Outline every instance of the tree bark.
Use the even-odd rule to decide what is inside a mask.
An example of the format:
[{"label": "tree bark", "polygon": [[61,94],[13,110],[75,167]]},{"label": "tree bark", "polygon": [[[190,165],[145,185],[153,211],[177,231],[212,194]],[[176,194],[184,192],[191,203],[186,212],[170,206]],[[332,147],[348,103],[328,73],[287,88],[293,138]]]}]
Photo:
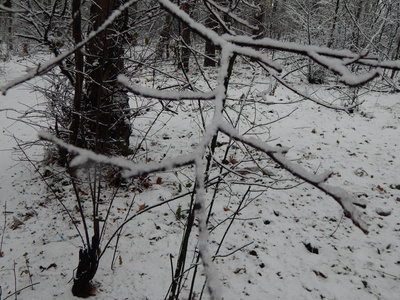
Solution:
[{"label": "tree bark", "polygon": [[[183,44],[180,51],[181,57],[180,61],[182,65],[182,69],[186,72],[190,71],[189,70],[190,54],[191,52],[189,48],[191,45],[191,31],[188,25],[184,23],[180,23],[181,29],[181,36],[183,43]],[[191,9],[191,4],[187,1],[186,1],[181,4],[181,9],[190,15]]]},{"label": "tree bark", "polygon": [[332,25],[328,42],[327,47],[330,48],[331,48],[335,40],[334,35],[334,34],[336,27],[338,18],[338,14],[340,2],[340,0],[337,0],[336,3],[335,8],[335,12],[333,20]]},{"label": "tree bark", "polygon": [[[216,65],[216,51],[217,49],[213,42],[209,40],[206,40],[205,47],[204,67],[215,67]],[[205,23],[206,26],[216,32],[218,31],[218,24],[215,19],[213,14],[209,13]]]},{"label": "tree bark", "polygon": [[[77,51],[75,54],[75,81],[74,90],[73,109],[71,119],[71,124],[70,128],[71,132],[70,137],[70,144],[77,146],[82,146],[78,139],[81,120],[80,119],[82,102],[83,84],[84,59],[81,51]],[[72,33],[75,44],[79,44],[82,40],[81,29],[81,0],[72,0]]]},{"label": "tree bark", "polygon": [[[94,150],[98,153],[124,155],[129,145],[129,139],[131,132],[129,117],[129,106],[127,92],[118,86],[116,79],[121,72],[124,66],[123,56],[124,32],[126,25],[126,16],[122,15],[115,20],[115,22],[90,42],[87,44],[87,55],[86,86],[85,113],[88,115],[86,121],[90,134],[86,139],[87,147]],[[96,0],[92,5],[90,11],[90,20],[92,24],[92,29],[96,30],[123,1],[101,0]]]}]

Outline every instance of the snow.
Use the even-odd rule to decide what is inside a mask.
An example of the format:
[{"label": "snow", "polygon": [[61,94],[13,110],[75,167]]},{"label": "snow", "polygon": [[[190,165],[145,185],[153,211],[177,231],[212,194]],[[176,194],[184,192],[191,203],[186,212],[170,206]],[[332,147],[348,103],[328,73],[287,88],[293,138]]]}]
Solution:
[{"label": "snow", "polygon": [[[328,183],[357,196],[347,203],[355,200],[368,203],[362,218],[368,222],[370,234],[366,236],[346,218],[342,218],[341,208],[331,199],[314,188],[304,184],[289,190],[267,189],[267,193],[251,192],[251,201],[240,212],[220,251],[220,255],[235,253],[225,257],[216,257],[214,264],[210,264],[212,278],[213,289],[221,292],[224,299],[321,299],[396,299],[400,289],[398,283],[399,273],[398,252],[400,191],[396,187],[400,182],[397,158],[400,154],[398,142],[400,109],[396,94],[382,94],[370,92],[363,97],[362,111],[352,115],[327,109],[310,102],[301,101],[295,104],[298,109],[287,120],[271,126],[271,132],[274,142],[290,146],[291,150],[274,147],[263,150],[288,152],[284,158],[298,161],[311,171],[318,169],[330,169]],[[33,282],[39,285],[22,291],[17,299],[72,299],[69,281],[76,266],[80,239],[58,206],[28,163],[17,161],[19,154],[12,149],[16,146],[13,134],[20,140],[31,140],[36,134],[33,128],[5,117],[18,117],[15,112],[3,110],[9,108],[23,111],[24,105],[33,106],[39,102],[24,86],[11,90],[1,101],[2,126],[1,191],[1,208],[7,203],[6,225],[3,246],[4,257],[0,258],[2,299],[14,291],[13,265],[15,260],[17,289],[30,285],[23,254],[27,253]],[[159,173],[165,183],[159,185],[155,184],[143,193],[136,195],[136,204],[159,205],[157,209],[138,214],[124,227],[118,252],[122,260],[110,270],[112,250],[105,253],[94,281],[99,285],[94,299],[160,299],[166,295],[170,279],[170,254],[176,257],[181,236],[181,226],[158,198],[173,198],[171,189],[173,180],[168,172]],[[194,132],[193,117],[187,117],[182,110],[170,120],[168,133],[172,140],[181,143],[179,136],[190,128]],[[123,216],[123,211],[132,195],[129,191],[118,191],[117,196],[113,218]],[[135,175],[138,167],[152,171],[161,168],[159,163],[130,166],[121,158],[111,162],[129,168],[129,176]],[[221,216],[228,215],[237,208],[236,201],[227,202],[220,200],[215,211]],[[208,238],[208,246],[202,245],[209,261],[220,232],[217,227]],[[9,77],[24,72],[26,68],[14,62],[4,65]],[[281,98],[296,97],[281,85],[269,100],[276,102]],[[21,219],[30,211],[35,211],[37,215],[26,220],[16,229],[10,229],[14,217]],[[279,105],[271,109],[270,118],[277,112],[282,115],[290,109]],[[241,95],[247,88],[238,86],[228,91],[232,94]],[[315,182],[326,180],[327,173],[319,171]],[[252,76],[249,71],[242,69],[241,81]],[[310,253],[303,244],[318,248],[318,254]],[[196,162],[198,179],[204,168],[201,162]],[[234,137],[234,132],[225,125],[218,127]],[[38,157],[43,153],[37,148],[29,153]],[[174,167],[163,160],[160,164],[166,169]],[[266,83],[255,87],[261,91],[269,87]],[[112,158],[95,156],[98,162]],[[239,194],[243,188],[231,185]],[[172,212],[178,203],[171,201]],[[1,213],[0,224],[4,223],[4,213]],[[149,153],[155,161],[158,153]],[[305,87],[300,84],[295,87],[301,90]],[[203,194],[208,198],[208,192],[206,187]],[[66,194],[66,203],[72,198]],[[234,72],[232,82],[238,77]],[[81,158],[95,157],[91,154]],[[201,204],[208,200],[200,198]],[[157,148],[164,143],[161,139]],[[190,162],[183,156],[182,161]]]},{"label": "snow", "polygon": [[[294,165],[294,174],[309,170],[303,176],[342,199],[346,209],[368,224],[369,235],[365,234],[343,215],[343,210],[336,202],[313,186],[304,183],[287,190],[288,174],[281,178],[281,184],[271,182],[261,169],[228,163],[224,168],[247,172],[240,176],[252,184],[239,213],[235,213],[247,189],[243,182],[225,180],[230,184],[219,190],[211,225],[216,227],[209,235],[202,224],[200,247],[205,259],[215,300],[220,295],[226,299],[372,299],[396,299],[400,291],[399,234],[400,176],[398,171],[400,111],[397,94],[383,94],[368,91],[360,100],[364,101],[359,111],[353,114],[331,110],[310,101],[297,101],[289,107],[284,105],[264,106],[260,101],[257,111],[243,106],[248,119],[262,123],[290,113],[296,107],[288,118],[270,124],[269,138],[239,136],[248,129],[241,123],[239,130],[220,120],[201,133],[196,124],[191,101],[174,102],[179,113],[160,122],[160,130],[149,136],[156,144],[148,148],[149,163],[128,162],[124,159],[99,156],[77,149],[69,148],[77,154],[75,165],[83,164],[88,160],[112,164],[125,168],[126,176],[135,176],[144,172],[159,172],[150,178],[152,185],[140,193],[129,190],[119,190],[112,209],[109,236],[121,225],[134,198],[132,219],[122,230],[116,261],[112,271],[110,267],[115,241],[110,243],[110,250],[103,255],[95,281],[97,288],[95,299],[163,299],[167,293],[171,278],[171,264],[177,256],[182,233],[182,225],[173,215],[179,205],[187,208],[186,184],[197,175],[201,207],[210,200],[213,178],[202,188],[204,165],[201,154],[214,133],[219,130],[257,149],[273,154],[287,166]],[[82,244],[76,231],[58,203],[41,181],[37,172],[28,162],[19,160],[21,154],[17,151],[14,136],[20,141],[36,139],[37,133],[31,126],[16,121],[18,112],[42,102],[22,86],[9,91],[0,101],[2,135],[1,140],[1,205],[0,224],[4,256],[0,258],[0,283],[3,299],[14,292],[14,261],[17,289],[30,285],[25,256],[28,260],[34,288],[23,289],[17,299],[72,299],[70,278],[78,261],[78,251]],[[250,91],[247,85],[233,84],[228,91],[229,97],[237,97],[248,92],[256,99],[259,92],[268,88],[269,82],[259,73]],[[27,67],[13,61],[2,66],[7,76],[0,78],[1,83],[26,71]],[[236,218],[214,261],[210,263],[226,227],[217,224],[234,214]],[[292,92],[279,84],[275,96],[266,96],[271,102],[280,103],[282,99],[297,99]],[[68,208],[74,208],[72,190],[61,182],[57,186]],[[240,66],[232,78],[240,78],[242,83],[251,81],[253,71]],[[321,87],[313,95],[332,103],[333,95]],[[260,160],[260,166],[273,174],[282,174],[271,164]],[[38,161],[43,154],[40,147],[25,150]],[[292,79],[291,83],[298,90],[306,90],[305,85]],[[11,229],[14,216],[24,222],[17,228]],[[214,155],[222,163],[224,145]],[[138,208],[142,203],[155,208],[141,212]],[[42,137],[61,144],[47,133],[40,133]],[[138,119],[138,128],[145,125],[147,116]],[[183,165],[177,175],[167,171]],[[318,250],[318,255],[306,249],[307,244]],[[182,182],[183,191],[177,190],[175,182]],[[195,257],[195,250],[191,247],[187,257]],[[207,71],[210,79],[217,74],[211,69]],[[162,140],[163,134],[168,134],[171,140]],[[162,178],[162,184],[155,184],[157,177]],[[213,90],[217,97],[221,97],[221,91]],[[272,146],[280,143],[286,147]],[[194,173],[191,163],[197,167]],[[198,219],[204,223],[204,216]]]}]

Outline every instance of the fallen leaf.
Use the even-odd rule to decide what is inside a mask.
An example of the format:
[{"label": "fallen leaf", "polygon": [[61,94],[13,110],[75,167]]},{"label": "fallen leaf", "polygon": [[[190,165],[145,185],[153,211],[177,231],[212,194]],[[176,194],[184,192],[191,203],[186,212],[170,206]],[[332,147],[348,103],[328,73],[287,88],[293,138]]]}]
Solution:
[{"label": "fallen leaf", "polygon": [[315,275],[323,278],[327,278],[328,277],[321,272],[314,270],[312,271],[316,274]]},{"label": "fallen leaf", "polygon": [[233,164],[237,164],[238,163],[236,159],[231,155],[229,158],[229,161]]},{"label": "fallen leaf", "polygon": [[234,272],[234,274],[239,274],[242,270],[244,274],[245,272],[246,274],[246,268],[237,268]]},{"label": "fallen leaf", "polygon": [[139,212],[145,209],[146,208],[146,204],[141,204],[143,205],[139,205],[139,209],[136,211]]},{"label": "fallen leaf", "polygon": [[385,190],[379,185],[378,184],[377,189],[380,190],[382,192]]}]

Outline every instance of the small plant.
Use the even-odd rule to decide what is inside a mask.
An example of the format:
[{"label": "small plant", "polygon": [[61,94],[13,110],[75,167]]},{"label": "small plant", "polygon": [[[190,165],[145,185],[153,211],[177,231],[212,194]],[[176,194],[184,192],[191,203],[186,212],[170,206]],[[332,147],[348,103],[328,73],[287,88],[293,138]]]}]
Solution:
[{"label": "small plant", "polygon": [[186,218],[186,217],[182,212],[182,208],[180,204],[179,204],[177,209],[175,213],[175,216],[178,221]]},{"label": "small plant", "polygon": [[28,253],[26,251],[23,255],[23,256],[25,260],[26,269],[21,272],[21,275],[24,274],[28,275],[29,277],[30,282],[32,290],[33,290],[33,285],[32,276],[33,276],[30,271],[30,262],[28,257]]}]

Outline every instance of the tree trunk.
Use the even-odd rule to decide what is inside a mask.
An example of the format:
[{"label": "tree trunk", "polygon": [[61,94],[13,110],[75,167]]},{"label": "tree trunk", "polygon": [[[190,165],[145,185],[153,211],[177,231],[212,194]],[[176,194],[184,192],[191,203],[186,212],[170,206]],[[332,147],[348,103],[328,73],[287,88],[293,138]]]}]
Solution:
[{"label": "tree trunk", "polygon": [[87,298],[93,294],[92,290],[93,288],[91,281],[94,277],[97,271],[98,265],[98,259],[99,239],[95,234],[92,238],[91,246],[89,244],[87,249],[80,249],[79,254],[79,262],[77,270],[74,279],[72,290],[73,295],[78,297]]},{"label": "tree trunk", "polygon": [[167,14],[165,17],[164,24],[160,34],[160,37],[156,47],[156,58],[162,60],[164,52],[166,53],[166,57],[168,60],[169,56],[169,41],[171,37],[170,30],[171,24],[171,20],[172,18],[170,14]]},{"label": "tree trunk", "polygon": [[332,25],[328,42],[327,47],[330,48],[331,48],[335,40],[334,35],[338,19],[338,14],[340,2],[340,0],[338,0],[336,1],[335,12],[334,17]]},{"label": "tree trunk", "polygon": [[[71,122],[70,131],[71,131],[70,138],[70,144],[77,146],[82,146],[78,139],[81,120],[80,119],[82,102],[83,84],[83,79],[84,62],[83,55],[81,51],[77,51],[75,54],[75,77],[74,94],[72,118]],[[75,44],[79,44],[82,40],[81,29],[81,14],[80,10],[81,6],[81,0],[72,0],[72,33]]]},{"label": "tree trunk", "polygon": [[[126,25],[126,15],[122,15],[115,20],[113,24],[87,44],[87,65],[86,72],[88,79],[86,82],[86,97],[84,100],[86,107],[83,108],[87,116],[86,122],[89,132],[89,137],[86,132],[86,147],[94,150],[99,153],[108,154],[124,155],[128,148],[131,131],[129,117],[129,106],[127,92],[117,85],[116,79],[122,70],[124,65],[123,56],[123,43],[125,42],[123,34],[117,34],[124,32]],[[96,0],[92,5],[90,11],[90,20],[92,24],[92,29],[96,30],[107,19],[114,9],[120,5],[122,1],[100,0]]]},{"label": "tree trunk", "polygon": [[[86,47],[85,82],[83,76],[84,65],[83,54],[78,51],[75,56],[75,66],[76,70],[75,81],[75,93],[73,103],[73,110],[70,141],[74,144],[91,149],[98,153],[116,155],[123,155],[128,148],[131,131],[129,120],[129,108],[127,92],[118,86],[116,78],[123,68],[123,54],[124,32],[127,20],[125,14],[116,19],[114,23],[88,43]],[[80,250],[78,267],[75,275],[72,291],[75,296],[82,297],[90,297],[92,288],[91,281],[97,272],[98,264],[98,253],[100,240],[98,224],[94,219],[94,234],[91,242],[87,241],[86,248]],[[90,9],[91,30],[96,30],[123,1],[101,0],[95,0]],[[80,31],[81,25],[78,11],[81,5],[80,0],[72,0],[72,10],[74,14],[73,27],[73,37],[76,43],[81,40]],[[85,87],[87,93],[82,93]]]},{"label": "tree trunk", "polygon": [[[215,67],[216,65],[216,47],[213,42],[207,39],[205,45],[204,67]],[[213,14],[210,13],[207,18],[205,23],[206,27],[207,27],[217,32],[218,28],[218,24],[215,19]]]},{"label": "tree trunk", "polygon": [[[181,36],[183,43],[180,53],[181,57],[180,61],[182,65],[181,66],[184,71],[187,72],[189,71],[190,54],[191,52],[189,48],[191,45],[191,31],[188,25],[184,23],[180,23],[181,29]],[[188,2],[183,2],[181,5],[181,9],[187,13],[188,14],[190,14],[191,8],[191,4]]]}]

